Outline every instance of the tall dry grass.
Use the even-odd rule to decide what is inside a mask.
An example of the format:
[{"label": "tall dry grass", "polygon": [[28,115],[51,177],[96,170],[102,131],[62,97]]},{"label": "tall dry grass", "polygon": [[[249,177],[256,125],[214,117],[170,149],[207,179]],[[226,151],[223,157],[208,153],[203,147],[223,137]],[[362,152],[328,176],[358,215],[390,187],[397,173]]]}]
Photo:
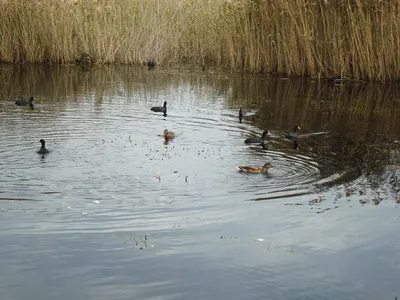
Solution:
[{"label": "tall dry grass", "polygon": [[73,62],[83,53],[87,53],[99,63],[121,63],[138,64],[154,58],[160,64],[169,65],[187,62],[225,68],[232,71],[265,72],[277,72],[292,75],[323,76],[342,75],[358,79],[381,80],[400,79],[400,2],[391,0],[187,0],[0,0],[0,60],[8,62],[35,62],[68,63]]}]

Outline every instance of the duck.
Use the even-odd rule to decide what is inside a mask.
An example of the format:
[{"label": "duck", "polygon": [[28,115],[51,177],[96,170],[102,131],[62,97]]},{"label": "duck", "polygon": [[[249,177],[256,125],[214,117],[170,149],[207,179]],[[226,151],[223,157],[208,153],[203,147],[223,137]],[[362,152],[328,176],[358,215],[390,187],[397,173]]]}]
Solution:
[{"label": "duck", "polygon": [[41,147],[39,151],[36,152],[39,154],[45,154],[49,153],[49,149],[48,151],[45,147],[45,140],[43,139],[40,140],[41,146]]},{"label": "duck", "polygon": [[176,135],[175,134],[174,132],[170,131],[167,130],[169,129],[165,129],[164,131],[164,135],[163,135],[166,140],[174,139]]},{"label": "duck", "polygon": [[164,103],[162,107],[156,106],[157,107],[152,107],[151,110],[155,112],[161,112],[166,113],[167,111],[167,101],[164,101]]},{"label": "duck", "polygon": [[34,97],[30,97],[29,100],[18,100],[14,103],[18,106],[25,106],[29,105],[32,109],[33,107],[33,105]]},{"label": "duck", "polygon": [[258,174],[263,174],[268,173],[268,169],[272,167],[273,166],[269,163],[266,163],[262,166],[250,166],[252,165],[244,166],[238,166],[239,172],[249,173]]},{"label": "duck", "polygon": [[267,136],[271,134],[268,132],[270,131],[266,130],[262,133],[261,138],[254,138],[256,137],[251,138],[247,138],[245,141],[246,144],[259,143],[263,143]]},{"label": "duck", "polygon": [[294,132],[291,132],[285,135],[286,138],[291,139],[297,139],[298,137],[298,133],[297,131],[301,129],[298,125],[295,125],[293,131]]},{"label": "duck", "polygon": [[240,107],[239,110],[239,123],[242,123],[242,119],[244,114],[242,107]]}]

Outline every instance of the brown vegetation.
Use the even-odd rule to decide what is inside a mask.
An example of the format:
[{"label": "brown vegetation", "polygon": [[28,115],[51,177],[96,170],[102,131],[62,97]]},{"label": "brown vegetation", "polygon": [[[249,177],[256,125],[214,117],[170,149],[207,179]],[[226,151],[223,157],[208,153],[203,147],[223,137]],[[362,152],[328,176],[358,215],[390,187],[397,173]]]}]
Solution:
[{"label": "brown vegetation", "polygon": [[141,64],[154,59],[158,64],[169,65],[189,62],[206,66],[213,66],[235,71],[262,72],[276,72],[290,75],[327,76],[341,75],[358,79],[391,80],[400,78],[400,4],[396,1],[362,0],[212,0],[12,0],[0,0],[0,61],[11,62],[73,63],[86,54],[98,63],[116,63]]}]

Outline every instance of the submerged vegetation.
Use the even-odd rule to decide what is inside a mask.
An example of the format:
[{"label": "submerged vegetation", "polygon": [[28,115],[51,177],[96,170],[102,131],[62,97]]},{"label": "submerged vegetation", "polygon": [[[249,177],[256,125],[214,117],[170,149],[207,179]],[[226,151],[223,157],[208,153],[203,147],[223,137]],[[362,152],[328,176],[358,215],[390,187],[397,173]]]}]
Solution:
[{"label": "submerged vegetation", "polygon": [[400,78],[400,5],[397,1],[353,0],[334,1],[316,0],[169,0],[0,0],[0,60],[6,62],[75,63],[85,54],[98,63],[114,63],[141,64],[153,60],[159,64],[170,65],[181,63],[190,63],[227,69],[233,71],[262,72],[274,72],[292,75],[321,76],[345,76],[356,79],[391,80]]}]

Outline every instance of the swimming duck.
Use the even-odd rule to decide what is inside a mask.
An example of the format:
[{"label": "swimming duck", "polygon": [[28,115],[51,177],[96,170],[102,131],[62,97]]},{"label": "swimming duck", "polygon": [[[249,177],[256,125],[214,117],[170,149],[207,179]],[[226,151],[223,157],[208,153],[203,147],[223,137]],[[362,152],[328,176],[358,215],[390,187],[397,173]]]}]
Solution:
[{"label": "swimming duck", "polygon": [[238,166],[239,172],[251,173],[256,174],[263,174],[268,173],[268,169],[272,167],[273,166],[269,163],[267,163],[262,166]]},{"label": "swimming duck", "polygon": [[294,132],[291,132],[285,135],[286,138],[291,139],[297,139],[298,137],[298,132],[296,131],[300,130],[300,127],[297,125],[295,125],[293,131]]},{"label": "swimming duck", "polygon": [[168,131],[166,128],[164,131],[164,138],[167,140],[174,139],[175,137],[175,133],[171,131]]},{"label": "swimming duck", "polygon": [[167,111],[167,101],[165,101],[162,107],[152,107],[151,110],[155,112],[163,112],[165,115]]},{"label": "swimming duck", "polygon": [[50,152],[45,148],[45,140],[43,139],[40,140],[41,146],[41,147],[39,151],[36,152],[39,154],[46,154]]},{"label": "swimming duck", "polygon": [[267,136],[271,134],[268,132],[270,131],[266,130],[262,133],[261,138],[247,138],[245,141],[246,144],[259,143],[263,143]]},{"label": "swimming duck", "polygon": [[21,106],[25,106],[30,105],[31,108],[33,108],[33,105],[34,97],[30,97],[29,100],[17,100],[15,103],[16,105]]},{"label": "swimming duck", "polygon": [[244,114],[242,107],[240,107],[239,110],[239,122],[242,123],[242,119]]}]

